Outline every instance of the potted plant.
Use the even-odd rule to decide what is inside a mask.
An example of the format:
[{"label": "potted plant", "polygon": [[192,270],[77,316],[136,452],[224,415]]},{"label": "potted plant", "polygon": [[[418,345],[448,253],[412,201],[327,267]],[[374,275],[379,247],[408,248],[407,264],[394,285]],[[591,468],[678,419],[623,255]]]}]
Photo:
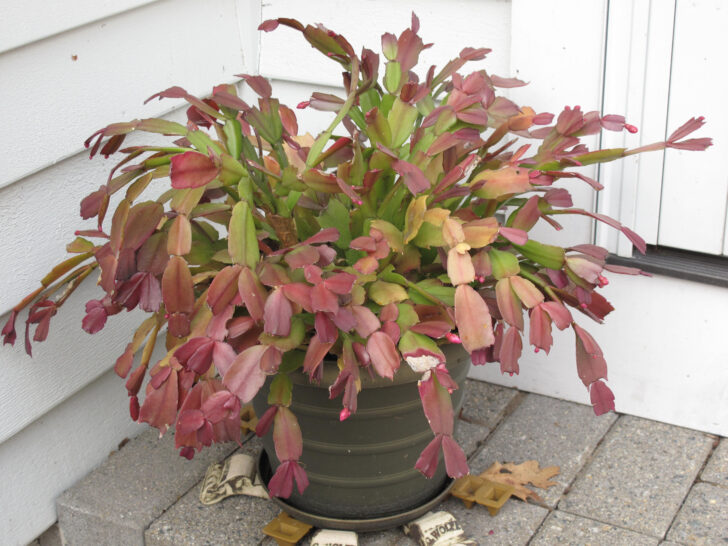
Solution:
[{"label": "potted plant", "polygon": [[[416,440],[399,441],[395,457],[434,481],[420,480],[399,509],[406,509],[436,493],[445,479],[469,473],[465,456],[453,438],[453,417],[462,398],[458,389],[470,362],[456,357],[447,346],[462,345],[475,366],[499,361],[502,373],[518,373],[526,320],[532,347],[549,352],[552,327],[574,330],[578,373],[587,388],[597,416],[614,408],[614,398],[606,383],[606,363],[596,340],[574,320],[574,313],[601,322],[613,308],[597,290],[608,282],[603,273],[638,274],[640,270],[605,264],[606,250],[587,244],[564,248],[532,240],[528,232],[541,220],[559,230],[558,215],[584,214],[620,230],[643,252],[645,242],[629,228],[605,216],[574,207],[568,190],[552,185],[556,180],[577,178],[599,191],[599,183],[572,169],[662,148],[705,150],[710,138],[684,139],[703,124],[703,118],[691,119],[663,142],[635,149],[588,150],[579,137],[606,130],[637,132],[621,117],[567,107],[557,116],[514,104],[496,92],[525,83],[480,71],[460,74],[467,62],[483,59],[490,50],[466,47],[447,65],[418,76],[413,72],[424,45],[414,14],[410,29],[382,36],[383,58],[365,47],[358,55],[343,35],[285,18],[263,22],[263,32],[284,25],[300,32],[309,43],[343,68],[343,97],[318,92],[297,107],[331,111],[331,125],[315,138],[299,130],[294,110],[273,99],[271,86],[262,76],[240,75],[259,97],[257,106],[244,102],[231,85],[219,85],[203,100],[175,86],[151,98],[183,98],[189,103],[186,125],[155,118],[110,124],[87,139],[90,155],[124,154],[103,185],[81,201],[81,217],[97,221],[66,246],[73,256],[56,266],[14,310],[3,329],[4,343],[14,343],[16,315],[28,307],[24,345],[47,338],[50,320],[84,279],[95,274],[105,295],[87,303],[82,328],[92,334],[103,328],[108,316],[138,308],[148,313],[114,367],[129,392],[131,417],[165,431],[173,426],[180,455],[188,457],[213,442],[240,441],[240,405],[254,400],[260,417],[257,433],[273,435],[267,446],[273,474],[267,487],[274,496],[304,498],[314,460],[306,460],[305,449],[327,452],[348,426],[367,429],[353,434],[365,455],[342,463],[344,474],[375,493],[391,485],[374,479],[384,460],[376,434],[415,431]],[[170,144],[122,147],[126,135],[137,130],[174,137]],[[356,516],[370,517],[398,509],[379,500],[367,504],[357,489],[355,506],[371,506]],[[385,412],[396,406],[412,413],[412,399],[425,411],[415,410],[414,424]],[[154,364],[150,356],[162,333],[167,354]],[[312,428],[301,427],[293,410],[319,419]],[[139,200],[155,184],[162,187],[156,200]],[[317,475],[321,490],[337,485]],[[367,457],[376,474],[363,472]],[[399,450],[412,444],[417,450],[414,455]],[[323,511],[314,495],[309,506]],[[137,396],[147,378],[143,403]],[[123,195],[111,211],[110,198]]]}]

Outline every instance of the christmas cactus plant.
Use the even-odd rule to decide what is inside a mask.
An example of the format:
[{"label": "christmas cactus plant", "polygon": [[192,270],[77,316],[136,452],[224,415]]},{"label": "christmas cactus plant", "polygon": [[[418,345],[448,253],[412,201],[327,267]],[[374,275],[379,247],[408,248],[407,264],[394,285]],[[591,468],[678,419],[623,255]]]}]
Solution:
[{"label": "christmas cactus plant", "polygon": [[[283,24],[301,33],[310,44],[343,68],[343,95],[316,93],[297,106],[332,112],[330,126],[315,138],[299,128],[294,110],[273,99],[270,83],[260,76],[240,75],[259,98],[256,106],[241,99],[232,85],[219,85],[202,100],[175,86],[151,98],[181,98],[189,102],[186,125],[158,118],[110,124],[87,139],[90,155],[123,154],[104,185],[81,201],[81,218],[97,220],[66,247],[73,256],[59,264],[41,281],[41,286],[16,306],[2,332],[6,344],[16,341],[15,317],[26,307],[25,347],[46,338],[51,319],[82,281],[96,272],[104,297],[87,302],[82,328],[91,334],[103,329],[108,316],[138,308],[148,313],[114,367],[129,392],[131,417],[164,431],[174,426],[176,445],[185,458],[213,442],[240,441],[240,405],[250,401],[271,375],[269,410],[260,417],[257,433],[264,434],[272,427],[280,465],[268,486],[273,494],[285,497],[308,482],[300,461],[302,436],[292,410],[290,372],[299,369],[318,382],[327,354],[338,359],[339,376],[329,389],[331,398],[342,397],[341,421],[356,413],[361,374],[393,378],[403,360],[421,375],[418,392],[435,437],[415,464],[428,477],[435,471],[441,448],[450,477],[468,473],[465,456],[453,439],[452,381],[441,345],[460,342],[476,366],[498,361],[502,373],[517,374],[528,321],[528,345],[549,352],[553,328],[574,330],[577,368],[597,415],[615,408],[602,350],[574,316],[601,322],[613,308],[597,290],[607,283],[604,273],[639,274],[637,269],[605,264],[606,250],[587,244],[564,248],[536,241],[528,233],[541,220],[559,230],[559,215],[586,215],[620,230],[641,251],[645,242],[627,227],[603,215],[574,207],[568,190],[552,186],[559,179],[578,179],[599,191],[600,183],[570,169],[663,148],[702,150],[711,144],[710,138],[684,139],[703,124],[702,118],[689,120],[665,141],[637,149],[589,150],[579,139],[603,130],[636,132],[622,117],[566,108],[556,116],[516,104],[498,94],[498,89],[525,85],[521,81],[477,71],[463,74],[467,62],[483,59],[490,50],[467,47],[442,68],[432,67],[419,77],[413,71],[425,44],[418,34],[418,19],[413,15],[411,28],[381,37],[383,58],[365,47],[358,55],[343,35],[285,18],[264,22],[259,29],[268,32]],[[127,134],[140,131],[172,136],[170,144],[122,147]],[[150,357],[161,333],[167,354],[154,364]],[[160,188],[157,200],[139,200],[155,187]],[[124,192],[113,211],[110,198]],[[142,405],[137,396],[147,377]]]}]

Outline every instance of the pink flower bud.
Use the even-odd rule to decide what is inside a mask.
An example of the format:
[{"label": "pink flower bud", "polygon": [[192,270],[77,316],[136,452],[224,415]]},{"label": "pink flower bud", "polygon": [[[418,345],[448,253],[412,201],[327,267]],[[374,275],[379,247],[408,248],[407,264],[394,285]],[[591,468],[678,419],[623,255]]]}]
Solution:
[{"label": "pink flower bud", "polygon": [[636,126],[629,124],[625,124],[625,126],[624,126],[627,131],[633,134],[637,133],[638,132],[638,128]]},{"label": "pink flower bud", "polygon": [[457,334],[451,332],[447,332],[449,333],[445,334],[445,338],[451,343],[458,344],[462,343],[461,339],[460,338]]},{"label": "pink flower bud", "polygon": [[586,303],[583,302],[578,305],[583,309],[587,309],[587,307],[588,307]]},{"label": "pink flower bud", "polygon": [[310,101],[303,101],[299,103],[298,102],[297,109],[303,109],[307,108],[310,104]]},{"label": "pink flower bud", "polygon": [[349,418],[351,414],[349,409],[345,407],[341,411],[339,417],[340,421],[342,422]]}]

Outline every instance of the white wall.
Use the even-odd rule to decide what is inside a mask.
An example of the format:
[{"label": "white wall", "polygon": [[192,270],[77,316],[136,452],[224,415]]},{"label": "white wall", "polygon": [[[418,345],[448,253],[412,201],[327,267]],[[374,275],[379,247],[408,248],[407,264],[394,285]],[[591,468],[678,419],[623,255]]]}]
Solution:
[{"label": "white wall", "polygon": [[[0,247],[3,251],[0,261],[0,320],[4,324],[8,312],[64,254],[64,245],[73,239],[73,231],[92,227],[78,217],[80,199],[103,183],[114,159],[88,159],[82,143],[91,133],[109,123],[141,117],[181,117],[180,102],[168,100],[142,105],[147,96],[177,84],[196,94],[205,95],[215,84],[236,81],[234,74],[257,71],[260,2],[252,0],[210,0],[203,5],[193,0],[72,0],[58,4],[31,0],[4,6],[0,24],[0,118],[5,129],[0,134],[2,154],[0,173]],[[0,544],[26,544],[55,521],[55,497],[105,459],[124,437],[134,435],[142,428],[130,422],[124,382],[110,370],[141,316],[125,313],[111,318],[105,330],[91,337],[80,329],[84,301],[99,297],[99,291],[89,282],[68,301],[52,324],[48,342],[34,345],[34,359],[27,358],[22,349],[22,319],[16,348],[0,349],[0,468],[7,481],[0,494]]]},{"label": "white wall", "polygon": [[[682,99],[680,118],[667,113],[674,2],[625,1],[601,2],[513,0],[511,66],[520,78],[534,82],[519,91],[518,103],[537,102],[555,110],[562,104],[581,104],[584,109],[598,109],[604,99],[604,113],[623,113],[642,130],[638,135],[603,134],[602,145],[634,147],[663,139],[691,116],[704,114],[713,90],[703,99],[702,87],[673,78],[672,88],[691,88],[690,110]],[[611,283],[602,292],[616,309],[601,326],[576,312],[574,318],[594,336],[605,353],[617,411],[728,436],[728,351],[723,337],[728,324],[724,312],[728,303],[728,289],[660,276],[649,278],[608,274]],[[720,168],[703,174],[698,185],[683,179],[681,192],[662,192],[662,152],[604,166],[599,179],[606,187],[599,200],[599,209],[638,229],[652,243],[658,243],[657,225],[670,213],[660,215],[660,204],[669,211],[684,210],[685,217],[674,217],[671,227],[691,232],[694,241],[722,240],[724,225],[721,217],[696,216],[690,200],[716,201],[724,208],[726,176]],[[574,333],[568,331],[554,336],[554,348],[549,355],[524,350],[518,377],[501,376],[497,364],[472,369],[472,377],[583,403],[589,403],[588,393],[576,374]],[[681,172],[697,170],[691,167],[720,157],[718,137],[716,145],[707,152],[685,152],[669,157],[673,163],[682,159]],[[691,4],[678,0],[677,28],[694,24],[696,13],[715,12],[718,2]],[[624,255],[632,255],[632,248],[608,226],[595,229],[596,242]],[[697,136],[719,137],[723,118],[718,113]],[[711,43],[724,38],[722,33],[701,26],[699,43]],[[725,88],[725,78],[711,71],[700,76],[715,80],[716,89]],[[584,242],[591,242],[591,227],[573,225]],[[578,190],[578,202],[593,204],[591,189]],[[545,229],[541,234],[560,243],[573,240]],[[725,51],[705,48],[706,60]],[[684,65],[691,52],[674,52]],[[674,174],[666,170],[668,184]]]}]

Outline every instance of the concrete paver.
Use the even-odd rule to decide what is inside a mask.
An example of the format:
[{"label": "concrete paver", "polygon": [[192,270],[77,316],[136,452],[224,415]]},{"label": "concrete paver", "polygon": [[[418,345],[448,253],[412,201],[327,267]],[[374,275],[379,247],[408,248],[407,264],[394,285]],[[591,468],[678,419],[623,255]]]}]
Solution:
[{"label": "concrete paver", "polygon": [[676,518],[667,536],[668,539],[685,544],[696,545],[705,545],[724,544],[728,543],[728,516],[726,511],[728,506],[728,489],[723,487],[708,483],[697,483],[693,487]]},{"label": "concrete paver", "polygon": [[568,494],[559,505],[559,509],[659,538],[664,536],[710,451],[712,440],[703,433],[630,416],[622,416],[607,435],[590,463],[576,481]]},{"label": "concrete paver", "polygon": [[561,546],[581,546],[587,544],[591,546],[655,546],[660,542],[657,538],[644,535],[631,531],[557,510],[550,514],[530,544],[534,546],[549,546],[557,544]]},{"label": "concrete paver", "polygon": [[472,473],[485,471],[495,461],[520,463],[534,458],[543,467],[555,465],[560,466],[560,473],[552,479],[558,483],[544,492],[537,490],[548,506],[555,506],[562,494],[585,463],[598,443],[616,419],[616,415],[610,413],[596,418],[591,407],[533,394],[529,394],[487,439],[483,448],[471,464]]},{"label": "concrete paver", "polygon": [[701,474],[701,479],[708,482],[714,483],[719,485],[728,486],[728,439],[724,438],[720,442],[718,446],[713,453]]},{"label": "concrete paver", "polygon": [[493,429],[503,416],[509,406],[513,404],[520,395],[517,390],[475,380],[469,379],[466,386],[466,391],[461,416],[464,420]]}]

